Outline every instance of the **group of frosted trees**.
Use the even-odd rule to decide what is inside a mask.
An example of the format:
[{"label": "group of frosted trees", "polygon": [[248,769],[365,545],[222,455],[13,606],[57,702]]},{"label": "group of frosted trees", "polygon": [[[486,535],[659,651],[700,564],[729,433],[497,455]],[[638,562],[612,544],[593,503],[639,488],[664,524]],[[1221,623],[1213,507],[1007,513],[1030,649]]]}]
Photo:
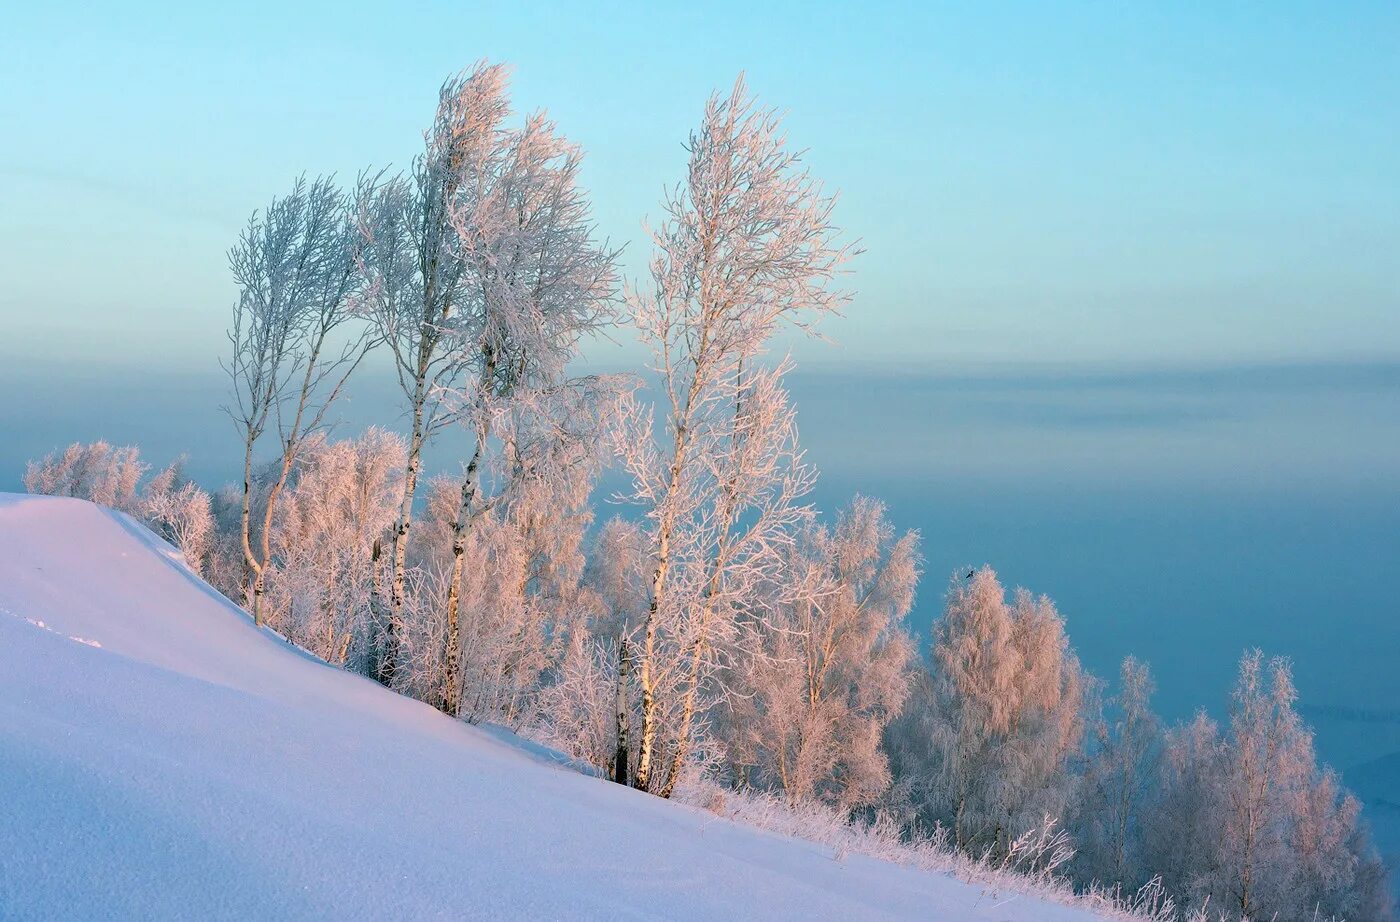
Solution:
[{"label": "group of frosted trees", "polygon": [[1296,696],[1288,662],[1251,651],[1242,658],[1224,729],[1204,715],[1164,733],[1147,705],[1152,685],[1146,667],[1130,659],[1123,666],[1121,692],[1095,731],[1101,742],[1086,778],[1079,808],[1081,874],[1133,886],[1158,873],[1167,889],[1198,905],[1222,907],[1256,919],[1319,918],[1390,919],[1393,911],[1385,871],[1360,820],[1359,802],[1342,788],[1334,771],[1316,762],[1311,735],[1294,709]]},{"label": "group of frosted trees", "polygon": [[[1204,719],[1166,731],[1150,711],[1147,667],[1125,662],[1119,694],[1107,701],[1070,649],[1062,620],[1049,598],[1006,592],[990,568],[955,575],[925,658],[905,624],[923,567],[916,533],[898,533],[880,502],[861,496],[830,518],[806,501],[817,475],[799,448],[785,358],[769,355],[780,330],[807,330],[848,301],[839,281],[852,250],[831,224],[833,202],[787,146],[776,114],[753,103],[742,82],[707,104],[682,180],[664,201],[647,277],[622,289],[615,249],[598,239],[578,176],[582,154],[543,114],[513,115],[503,68],[484,63],[445,84],[422,150],[406,174],[367,173],[347,192],[329,180],[301,181],[251,219],[229,255],[240,295],[229,330],[230,413],[242,442],[242,482],[208,496],[172,466],[141,487],[144,470],[133,449],[78,445],[30,466],[31,491],[87,497],[138,516],[180,547],[193,567],[263,623],[315,654],[464,719],[504,724],[549,741],[616,781],[665,797],[701,776],[798,804],[821,804],[856,821],[895,822],[908,838],[935,837],[977,858],[1009,853],[1018,839],[1057,822],[1074,843],[1074,876],[1124,893],[1154,886],[1182,904],[1265,918],[1385,918],[1384,878],[1352,800],[1314,759],[1309,735],[1295,716],[1287,666],[1246,656],[1227,731]],[[329,426],[352,375],[394,382],[402,425],[335,439]],[[571,368],[581,341],[631,323],[654,357],[640,377],[577,375]],[[458,427],[468,448],[435,477],[423,473],[437,434]],[[598,480],[607,468],[625,477],[620,517],[598,518]]]},{"label": "group of frosted trees", "polygon": [[1130,657],[1123,663],[1116,693],[1105,700],[1100,683],[1084,672],[1068,643],[1063,622],[1050,599],[1019,591],[1009,599],[991,569],[955,574],[908,706],[885,730],[895,780],[883,803],[911,829],[940,830],[959,850],[996,857],[1040,824],[1058,823],[1075,851],[1068,872],[1080,884],[1095,884],[1125,898],[1148,891],[1169,895],[1178,906],[1212,909],[1232,919],[1392,919],[1384,867],[1360,819],[1359,805],[1329,768],[1317,764],[1311,735],[1294,709],[1295,695],[1288,663],[1251,651],[1242,658],[1225,731],[1204,715],[1167,730],[1151,709],[1152,682],[1148,666]]},{"label": "group of frosted trees", "polygon": [[36,462],[30,462],[22,481],[30,493],[77,497],[132,515],[183,551],[193,566],[199,570],[212,552],[216,531],[209,495],[183,475],[180,459],[148,479],[149,466],[140,460],[137,447],[115,447],[100,441],[88,445],[75,443]]}]

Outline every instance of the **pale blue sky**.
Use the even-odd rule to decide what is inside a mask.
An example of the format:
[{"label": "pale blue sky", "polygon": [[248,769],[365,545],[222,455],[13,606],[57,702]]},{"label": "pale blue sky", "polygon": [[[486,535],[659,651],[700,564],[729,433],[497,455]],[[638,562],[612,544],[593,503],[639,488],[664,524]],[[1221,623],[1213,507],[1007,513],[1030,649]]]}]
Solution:
[{"label": "pale blue sky", "polygon": [[546,107],[588,152],[586,176],[603,230],[629,246],[629,267],[642,265],[641,221],[683,169],[682,143],[708,92],[745,70],[761,99],[788,110],[792,141],[809,149],[812,169],[843,194],[838,219],[869,248],[855,268],[856,304],[830,331],[841,346],[800,348],[804,363],[890,359],[931,367],[998,361],[1127,365],[1396,357],[1400,341],[1400,5],[1315,3],[1002,5],[748,3],[701,4],[357,3],[10,5],[0,39],[0,353],[63,365],[76,355],[151,368],[207,368],[218,353],[231,291],[222,255],[245,217],[302,172],[335,171],[347,179],[363,166],[408,161],[445,75],[483,56],[512,63],[520,108]]}]

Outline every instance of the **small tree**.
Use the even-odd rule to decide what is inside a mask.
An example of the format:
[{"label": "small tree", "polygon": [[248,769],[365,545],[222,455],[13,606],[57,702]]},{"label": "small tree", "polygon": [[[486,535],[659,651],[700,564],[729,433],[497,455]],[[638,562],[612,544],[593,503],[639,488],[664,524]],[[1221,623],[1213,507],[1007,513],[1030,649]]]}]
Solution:
[{"label": "small tree", "polygon": [[1168,735],[1161,799],[1153,803],[1141,828],[1144,855],[1183,905],[1222,906],[1249,918],[1393,918],[1380,859],[1359,816],[1359,804],[1339,786],[1331,770],[1317,765],[1311,735],[1294,710],[1296,696],[1288,663],[1280,658],[1266,663],[1257,650],[1243,656],[1232,700],[1227,734],[1203,715]]},{"label": "small tree", "polygon": [[568,629],[561,661],[539,698],[539,730],[552,744],[590,764],[617,782],[630,783],[637,745],[631,730],[636,718],[636,701],[628,639],[640,622],[647,605],[648,560],[647,537],[636,522],[614,517],[602,525],[591,543],[575,603],[576,617]]},{"label": "small tree", "polygon": [[760,637],[760,654],[743,659],[737,669],[739,690],[731,699],[733,751],[745,754],[759,784],[781,790],[794,803],[821,798],[846,808],[871,802],[890,782],[888,763],[879,743],[886,723],[899,712],[907,695],[913,644],[901,623],[912,605],[921,564],[914,531],[897,538],[880,502],[858,496],[832,527],[812,526],[792,549],[767,617],[753,626]]},{"label": "small tree", "polygon": [[1219,798],[1223,748],[1218,725],[1202,710],[1191,721],[1171,729],[1165,739],[1159,796],[1149,805],[1140,840],[1144,864],[1162,877],[1166,890],[1176,896],[1183,905],[1219,905],[1221,901],[1209,892],[1216,871],[1215,858],[1222,846]]},{"label": "small tree", "polygon": [[953,576],[943,617],[934,626],[928,720],[927,763],[913,769],[928,774],[919,788],[926,799],[918,805],[920,817],[929,826],[936,822],[950,829],[955,846],[971,853],[1004,853],[1013,839],[1049,818],[1063,817],[1071,788],[1069,762],[1081,743],[1084,678],[1078,662],[1066,641],[1063,622],[1049,599],[1018,591],[1010,605],[994,572],[987,568]]},{"label": "small tree", "polygon": [[1302,728],[1293,707],[1296,695],[1287,663],[1277,659],[1270,664],[1270,681],[1266,689],[1261,653],[1255,649],[1242,659],[1231,711],[1232,744],[1228,751],[1223,780],[1226,831],[1222,839],[1226,846],[1222,855],[1233,902],[1245,917],[1260,909],[1260,880],[1269,870],[1266,856],[1284,844],[1274,838],[1284,830],[1271,820],[1272,799],[1280,788],[1297,782],[1296,774],[1302,767],[1297,760]]},{"label": "small tree", "polygon": [[1119,694],[1107,704],[1107,713],[1094,721],[1093,742],[1095,747],[1086,766],[1079,793],[1074,837],[1077,851],[1074,861],[1074,872],[1083,880],[1125,886],[1130,893],[1148,882],[1154,870],[1142,864],[1141,849],[1143,816],[1161,779],[1162,728],[1149,703],[1154,688],[1148,665],[1128,656],[1121,665]]},{"label": "small tree", "polygon": [[307,439],[287,485],[281,513],[273,523],[271,539],[274,560],[268,592],[268,621],[296,643],[332,663],[367,673],[373,636],[369,599],[379,571],[371,549],[387,534],[396,512],[405,448],[400,436],[373,426],[356,438],[332,441],[319,434]]},{"label": "small tree", "polygon": [[176,546],[182,553],[187,564],[197,573],[204,573],[206,558],[213,549],[215,524],[209,495],[197,485],[183,477],[181,461],[176,461],[156,475],[145,488],[139,506],[140,517],[155,531]]},{"label": "small tree", "polygon": [[1276,657],[1265,667],[1262,654],[1256,649],[1244,655],[1232,699],[1230,733],[1220,777],[1221,851],[1217,857],[1222,893],[1243,915],[1261,918],[1319,913],[1322,917],[1343,916],[1375,901],[1365,893],[1364,866],[1377,860],[1365,832],[1358,825],[1359,805],[1338,784],[1331,770],[1317,767],[1311,734],[1293,708],[1297,697],[1288,661]]}]

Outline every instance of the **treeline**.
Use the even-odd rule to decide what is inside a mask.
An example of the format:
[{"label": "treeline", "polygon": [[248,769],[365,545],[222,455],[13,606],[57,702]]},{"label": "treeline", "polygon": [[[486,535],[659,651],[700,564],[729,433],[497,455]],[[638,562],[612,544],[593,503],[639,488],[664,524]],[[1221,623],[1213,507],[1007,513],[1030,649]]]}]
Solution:
[{"label": "treeline", "polygon": [[[905,627],[922,569],[917,533],[897,533],[880,502],[861,496],[827,520],[806,500],[817,475],[798,446],[794,410],[782,383],[791,363],[768,352],[780,329],[808,329],[849,301],[839,284],[854,247],[839,240],[829,197],[788,147],[775,112],[756,106],[741,83],[711,100],[686,146],[690,162],[651,233],[650,273],[623,291],[612,246],[598,239],[578,176],[581,154],[543,114],[513,117],[502,67],[484,64],[444,84],[423,151],[406,174],[365,173],[348,192],[326,179],[300,182],[251,219],[229,255],[240,294],[229,329],[230,412],[242,440],[242,481],[209,496],[172,466],[145,483],[136,450],[80,444],[29,466],[30,491],[87,497],[139,517],[177,544],[207,579],[263,623],[319,656],[466,720],[499,723],[546,740],[616,780],[664,797],[699,782],[767,793],[996,862],[1037,834],[1075,851],[1063,869],[1083,886],[1168,895],[1172,907],[1259,918],[1391,918],[1384,873],[1352,798],[1315,758],[1310,735],[1297,716],[1287,664],[1245,655],[1226,728],[1204,718],[1167,730],[1151,712],[1148,668],[1128,660],[1114,695],[1079,666],[1052,601],[1020,591],[1010,598],[989,568],[955,574],[926,659]],[[372,352],[385,357],[401,394],[405,433],[376,428],[341,441],[326,435],[338,397]],[[570,368],[581,340],[632,324],[655,358],[641,376],[577,376]],[[465,429],[469,451],[456,474],[422,479],[424,450],[445,427]],[[596,522],[595,487],[605,468],[625,474],[628,515]]]}]

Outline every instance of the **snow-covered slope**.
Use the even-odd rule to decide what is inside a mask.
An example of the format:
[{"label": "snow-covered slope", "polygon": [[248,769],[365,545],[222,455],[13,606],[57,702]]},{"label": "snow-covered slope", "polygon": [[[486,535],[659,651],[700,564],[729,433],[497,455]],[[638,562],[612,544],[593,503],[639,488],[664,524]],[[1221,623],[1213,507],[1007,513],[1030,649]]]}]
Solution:
[{"label": "snow-covered slope", "polygon": [[837,860],[824,848],[763,833],[577,773],[534,748],[470,727],[311,658],[252,626],[247,617],[186,569],[176,553],[137,523],[79,500],[0,495],[0,918],[747,918],[1072,920],[1092,918],[1083,912],[855,856]]}]

